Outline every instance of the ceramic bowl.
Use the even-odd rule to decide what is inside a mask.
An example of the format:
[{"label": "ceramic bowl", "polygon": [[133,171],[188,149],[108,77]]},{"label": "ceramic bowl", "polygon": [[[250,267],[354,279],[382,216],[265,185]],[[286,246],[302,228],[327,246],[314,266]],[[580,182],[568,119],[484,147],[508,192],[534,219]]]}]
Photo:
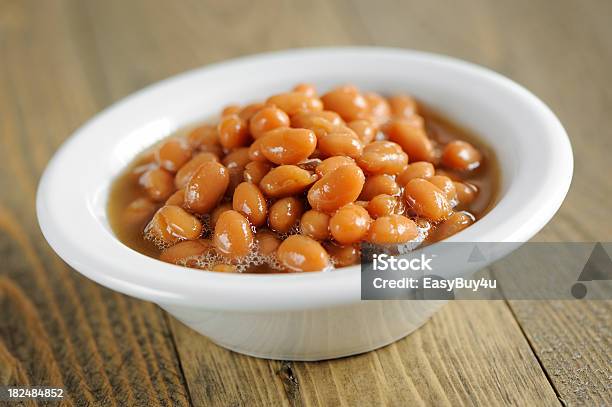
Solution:
[{"label": "ceramic bowl", "polygon": [[[241,58],[184,73],[148,87],[107,108],[80,128],[64,143],[46,167],[37,193],[37,210],[40,226],[51,247],[74,269],[102,285],[134,297],[154,302],[190,327],[220,345],[241,353],[272,359],[317,360],[340,357],[372,350],[402,338],[423,324],[443,303],[439,301],[360,301],[360,266],[355,266],[322,273],[255,275],[218,273],[178,267],[143,255],[120,243],[109,226],[106,208],[111,182],[139,152],[178,129],[216,115],[225,104],[253,101],[289,89],[298,82],[311,82],[321,89],[352,82],[363,89],[386,93],[408,92],[478,135],[495,150],[501,167],[501,190],[496,205],[484,218],[448,240],[471,242],[526,242],[549,221],[561,204],[569,188],[573,166],[571,146],[560,121],[537,97],[511,80],[477,65],[443,56],[407,50],[379,48],[326,48],[285,51]],[[459,270],[448,270],[444,273],[468,275],[485,265],[481,263]]]}]

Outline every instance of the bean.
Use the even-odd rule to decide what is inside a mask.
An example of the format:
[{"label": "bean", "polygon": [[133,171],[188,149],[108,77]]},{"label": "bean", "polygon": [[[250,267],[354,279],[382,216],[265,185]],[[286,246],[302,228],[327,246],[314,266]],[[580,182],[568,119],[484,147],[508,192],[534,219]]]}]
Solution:
[{"label": "bean", "polygon": [[213,229],[215,227],[220,215],[224,212],[229,211],[227,210],[232,210],[232,204],[230,203],[226,202],[220,204],[211,212],[210,217],[210,224]]},{"label": "bean", "polygon": [[447,238],[455,234],[473,224],[475,220],[474,216],[468,212],[454,212],[450,217],[435,227],[432,237],[435,241],[439,241]]},{"label": "bean", "polygon": [[407,95],[395,95],[388,99],[389,104],[392,115],[397,118],[409,118],[417,113],[417,104],[415,100],[411,97]]},{"label": "bean", "polygon": [[352,129],[356,134],[361,141],[365,144],[372,142],[376,136],[378,131],[377,126],[368,120],[356,120],[348,123],[348,127]]},{"label": "bean", "polygon": [[359,92],[355,87],[349,86],[344,86],[335,89],[323,95],[321,99],[326,110],[331,110],[336,112],[347,122],[360,119],[367,119],[369,114],[369,107],[366,99]]},{"label": "bean", "polygon": [[292,197],[285,197],[287,198],[282,198],[277,201],[270,207],[268,223],[271,229],[280,233],[288,233],[298,221],[304,212],[304,206],[299,199]]},{"label": "bean", "polygon": [[237,269],[235,265],[227,264],[217,264],[212,267],[211,271],[218,272],[232,273],[237,272]]},{"label": "bean", "polygon": [[238,185],[243,182],[243,168],[230,168],[227,170],[229,177],[229,183],[224,195],[227,198],[231,199]]},{"label": "bean", "polygon": [[245,166],[251,161],[249,154],[249,148],[245,147],[241,147],[233,150],[223,158],[222,163],[226,168],[231,169],[235,168],[240,170],[244,170]]},{"label": "bean", "polygon": [[340,126],[344,126],[344,122],[340,116],[336,112],[328,111],[321,111],[317,112],[301,112],[291,117],[291,126],[295,128],[304,128],[312,130],[317,137],[321,137],[333,131]]},{"label": "bean", "polygon": [[261,148],[261,144],[263,140],[264,137],[261,137],[257,139],[249,146],[248,152],[248,156],[251,161],[264,162],[268,162],[267,158],[263,155]]},{"label": "bean", "polygon": [[329,225],[330,217],[328,214],[314,210],[309,210],[303,214],[300,223],[300,228],[301,234],[308,236],[316,240],[325,240],[329,238]]},{"label": "bean", "polygon": [[432,221],[437,222],[446,219],[451,213],[451,206],[446,197],[445,193],[429,181],[418,178],[410,181],[404,186],[404,197],[407,203],[408,207],[412,209],[417,215]]},{"label": "bean", "polygon": [[267,203],[263,195],[257,186],[247,182],[243,182],[237,186],[234,192],[233,199],[233,209],[241,213],[255,226],[260,226],[265,223],[267,215]]},{"label": "bean", "polygon": [[370,228],[369,241],[375,244],[385,245],[386,244],[402,244],[415,239],[418,235],[418,230],[414,221],[402,215],[393,214],[386,216],[382,216],[376,219],[372,224]]},{"label": "bean", "polygon": [[404,171],[399,174],[396,178],[398,184],[402,186],[412,179],[417,178],[429,179],[429,178],[433,177],[436,173],[434,166],[430,163],[425,161],[420,161],[409,164]]},{"label": "bean", "polygon": [[165,201],[165,205],[169,205],[182,206],[184,202],[185,189],[183,189],[185,188],[179,189],[173,194]]},{"label": "bean", "polygon": [[145,234],[167,244],[173,244],[181,240],[193,240],[198,238],[202,232],[202,224],[197,218],[178,206],[168,205],[159,209],[155,214],[145,229]]},{"label": "bean", "polygon": [[137,198],[128,205],[125,209],[122,216],[122,220],[126,223],[133,225],[138,225],[142,226],[149,220],[156,211],[158,207],[156,203],[147,198]]},{"label": "bean", "polygon": [[246,121],[248,122],[257,112],[267,106],[265,103],[257,102],[256,103],[252,103],[244,107],[238,114],[238,115],[241,119]]},{"label": "bean", "polygon": [[256,140],[268,131],[281,127],[288,127],[290,124],[289,116],[282,110],[274,106],[266,106],[252,116],[249,125],[251,134]]},{"label": "bean", "polygon": [[233,114],[221,118],[218,127],[219,141],[222,146],[227,149],[231,149],[248,145],[250,137],[249,135],[247,121],[241,118],[237,115]]},{"label": "bean", "polygon": [[341,156],[334,156],[324,160],[317,166],[315,170],[318,175],[322,177],[328,173],[333,171],[342,166],[349,165],[355,165],[355,160],[349,157]]},{"label": "bean", "polygon": [[207,161],[200,165],[188,182],[185,188],[185,207],[193,212],[201,214],[210,212],[217,204],[223,196],[229,185],[230,177],[227,168],[217,162],[211,161]]},{"label": "bean", "polygon": [[243,173],[243,177],[244,181],[249,182],[253,184],[258,185],[265,175],[271,170],[272,166],[267,162],[253,161],[246,165]]},{"label": "bean", "polygon": [[464,171],[465,170],[472,170],[478,167],[482,159],[481,153],[469,143],[464,141],[457,140],[449,143],[445,146],[442,155],[442,164],[452,169]]},{"label": "bean", "polygon": [[408,162],[408,156],[397,143],[386,141],[375,141],[365,146],[362,154],[357,160],[358,165],[365,171],[372,174],[397,174],[404,170]]},{"label": "bean", "polygon": [[258,248],[259,253],[265,256],[268,256],[274,254],[281,242],[279,238],[272,232],[266,230],[262,231],[258,231],[255,236],[257,242]]},{"label": "bean", "polygon": [[192,149],[187,141],[181,138],[173,138],[162,143],[155,153],[155,159],[159,166],[171,172],[175,172],[185,164],[191,157]]},{"label": "bean", "polygon": [[371,217],[375,219],[379,217],[386,216],[390,215],[395,213],[399,205],[398,199],[396,197],[385,194],[381,194],[374,197],[368,202],[367,209]]},{"label": "bean", "polygon": [[275,105],[286,113],[291,116],[300,112],[315,111],[319,111],[323,110],[323,104],[320,99],[308,96],[301,92],[289,92],[275,95],[267,99],[267,103]]},{"label": "bean", "polygon": [[457,192],[452,180],[448,177],[439,175],[435,175],[427,180],[443,191],[449,203],[455,202],[457,199]]},{"label": "bean", "polygon": [[207,152],[203,152],[197,154],[190,160],[179,169],[176,174],[174,180],[174,184],[177,189],[185,187],[189,180],[201,164],[208,161],[218,161],[217,156],[211,153]]},{"label": "bean", "polygon": [[253,233],[250,225],[247,219],[241,214],[234,210],[229,210],[220,214],[215,226],[213,240],[213,242],[218,252],[227,257],[232,258],[241,258],[247,256],[250,252],[254,242]]},{"label": "bean", "polygon": [[259,185],[264,194],[273,198],[279,198],[298,194],[303,192],[310,185],[316,181],[317,177],[313,174],[294,165],[283,165],[274,168],[263,177]]},{"label": "bean", "polygon": [[313,98],[317,97],[317,92],[315,86],[311,84],[305,83],[300,83],[293,88],[293,91],[302,93],[309,97]]},{"label": "bean", "polygon": [[377,175],[374,175],[367,177],[359,199],[366,201],[370,200],[376,196],[381,194],[385,194],[395,196],[400,194],[401,190],[399,186],[396,182],[393,176],[386,174],[381,174]]},{"label": "bean", "polygon": [[156,202],[164,201],[172,195],[175,189],[172,174],[164,169],[157,167],[155,167],[144,172],[139,179],[139,184],[144,188],[150,199]]},{"label": "bean", "polygon": [[241,110],[240,106],[236,104],[230,104],[232,105],[228,105],[222,109],[221,116],[222,117],[235,114],[239,114]]},{"label": "bean", "polygon": [[259,146],[262,153],[268,160],[276,164],[282,165],[289,164],[296,164],[301,161],[307,159],[314,151],[317,144],[317,139],[312,131],[307,129],[279,128],[268,132],[263,136]]},{"label": "bean", "polygon": [[457,194],[457,199],[461,206],[466,206],[472,203],[478,194],[478,188],[474,185],[470,183],[464,182],[460,182],[454,181],[453,183],[455,187]]},{"label": "bean", "polygon": [[428,137],[423,127],[414,125],[407,120],[399,119],[390,122],[384,129],[390,141],[398,143],[413,161],[424,161],[433,162],[436,157],[433,143]]},{"label": "bean", "polygon": [[330,172],[325,175],[311,187],[308,193],[308,200],[313,209],[325,212],[330,213],[343,206],[356,200],[360,194],[365,181],[365,177],[361,169],[355,165],[346,165],[338,168]]},{"label": "bean", "polygon": [[380,125],[388,121],[391,115],[391,109],[389,104],[385,98],[380,95],[376,93],[371,92],[366,94],[365,92],[364,97],[368,103],[370,120],[376,124]]},{"label": "bean", "polygon": [[462,182],[463,178],[457,171],[451,170],[447,170],[439,168],[436,168],[435,173],[435,175],[439,175],[446,176],[452,180],[455,181]]},{"label": "bean", "polygon": [[363,144],[359,139],[352,136],[352,134],[345,132],[332,132],[319,139],[318,147],[323,156],[329,157],[332,156],[345,156],[353,158],[356,158],[360,156],[364,148]]},{"label": "bean", "polygon": [[328,243],[324,246],[327,251],[331,257],[333,263],[335,267],[345,267],[356,264],[360,263],[361,253],[359,247],[354,245],[340,245],[333,243]]},{"label": "bean", "polygon": [[163,250],[158,258],[162,261],[173,264],[180,264],[189,267],[196,267],[198,262],[197,258],[210,252],[214,249],[211,240],[198,239],[196,240],[189,240],[180,242]]},{"label": "bean", "polygon": [[336,211],[336,212],[331,218],[329,224],[329,229],[332,236],[336,241],[342,244],[350,244],[358,242],[366,236],[370,227],[371,219],[367,210],[360,206],[353,203],[344,206]]},{"label": "bean", "polygon": [[278,248],[277,252],[277,256],[281,264],[289,270],[299,272],[306,272],[321,271],[327,268],[330,263],[329,256],[320,243],[306,236],[300,235],[292,235],[282,242]]},{"label": "bean", "polygon": [[207,124],[194,128],[186,137],[187,141],[191,147],[199,149],[203,146],[219,146],[219,141],[218,134],[216,126]]}]

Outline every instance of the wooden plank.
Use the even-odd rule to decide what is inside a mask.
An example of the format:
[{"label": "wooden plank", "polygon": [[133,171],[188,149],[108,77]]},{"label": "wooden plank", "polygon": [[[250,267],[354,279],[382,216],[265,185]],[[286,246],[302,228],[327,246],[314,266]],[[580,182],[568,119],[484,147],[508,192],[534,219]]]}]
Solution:
[{"label": "wooden plank", "polygon": [[55,256],[45,242],[38,228],[34,208],[36,182],[46,162],[62,140],[78,125],[102,107],[100,88],[91,85],[80,63],[87,57],[71,39],[79,38],[64,2],[0,2],[0,135],[1,139],[0,160],[3,164],[0,182],[0,259],[0,385],[46,385],[64,387],[66,391],[65,405],[188,405],[189,399],[164,314],[156,306],[131,299],[100,287],[77,274]]},{"label": "wooden plank", "polygon": [[316,406],[339,405],[528,405],[558,405],[557,399],[513,317],[504,302],[456,301],[447,305],[424,326],[406,338],[379,350],[353,357],[321,362],[288,362],[268,361],[241,355],[222,349],[177,321],[173,321],[176,340],[193,400],[196,405],[293,405]]}]

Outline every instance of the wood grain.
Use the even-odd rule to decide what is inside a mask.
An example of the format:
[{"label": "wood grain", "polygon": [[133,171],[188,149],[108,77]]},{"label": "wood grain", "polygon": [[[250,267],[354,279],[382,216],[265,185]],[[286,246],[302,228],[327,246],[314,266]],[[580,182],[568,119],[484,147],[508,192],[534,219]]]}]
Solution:
[{"label": "wood grain", "polygon": [[511,313],[504,302],[456,301],[435,315],[430,322],[405,339],[374,352],[337,360],[320,362],[284,362],[256,359],[234,353],[218,347],[178,322],[172,324],[192,399],[196,405],[251,405],[261,403],[265,405],[323,406],[336,405],[430,405],[443,406],[466,405],[528,405],[536,401],[541,405],[558,405],[557,399]]},{"label": "wood grain", "polygon": [[79,276],[53,254],[39,232],[34,211],[35,185],[48,159],[67,136],[94,113],[143,86],[185,70],[240,55],[301,46],[364,44],[406,47],[448,54],[488,66],[524,84],[550,105],[568,130],[576,156],[575,178],[569,195],[555,219],[535,239],[542,240],[612,240],[611,196],[612,88],[608,85],[612,68],[612,2],[541,1],[489,2],[484,0],[379,2],[339,0],[238,2],[186,1],[1,0],[0,5],[0,217],[0,384],[48,384],[67,388],[66,405],[353,405],[560,404],[612,405],[610,354],[611,301],[568,301],[452,302],[413,335],[378,351],[333,362],[295,363],[258,360],[223,350],[164,314],[158,307],[111,292]]}]

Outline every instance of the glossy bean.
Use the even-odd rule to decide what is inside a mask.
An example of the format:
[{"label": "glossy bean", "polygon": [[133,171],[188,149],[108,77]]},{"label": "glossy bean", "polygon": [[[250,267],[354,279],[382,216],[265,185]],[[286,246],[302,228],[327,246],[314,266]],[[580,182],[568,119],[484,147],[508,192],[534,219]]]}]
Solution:
[{"label": "glossy bean", "polygon": [[379,174],[377,175],[372,175],[367,177],[359,199],[361,200],[368,201],[380,194],[385,194],[395,196],[400,194],[401,190],[399,186],[396,182],[393,176],[386,174]]},{"label": "glossy bean", "polygon": [[301,217],[304,211],[304,205],[299,199],[292,197],[286,197],[278,200],[270,206],[268,222],[270,229],[271,229],[279,233],[288,233],[297,223]]},{"label": "glossy bean", "polygon": [[306,95],[305,93],[299,92],[289,92],[275,95],[267,99],[267,103],[275,105],[290,116],[302,112],[315,111],[319,111],[323,110],[323,105],[320,99]]},{"label": "glossy bean", "polygon": [[386,141],[375,141],[365,146],[362,154],[357,160],[358,165],[366,172],[372,174],[397,174],[404,170],[408,162],[408,156],[397,143]]},{"label": "glossy bean", "polygon": [[404,185],[414,178],[419,178],[428,179],[432,177],[437,173],[434,167],[430,162],[422,161],[418,161],[412,163],[407,166],[405,170],[400,173],[396,178],[396,180],[400,186]]},{"label": "glossy bean", "polygon": [[357,158],[362,154],[363,148],[363,142],[357,138],[353,137],[353,135],[347,132],[334,131],[334,132],[328,134],[319,139],[318,146],[319,151],[323,154],[324,157],[339,156],[346,156],[352,158]]},{"label": "glossy bean", "polygon": [[435,162],[435,152],[434,145],[427,135],[423,127],[417,126],[407,120],[400,119],[391,121],[384,130],[390,140],[400,145],[412,161],[422,161]]},{"label": "glossy bean", "polygon": [[315,86],[311,84],[307,83],[301,83],[296,85],[293,89],[294,92],[299,92],[304,94],[309,97],[313,98],[317,97],[317,92]]},{"label": "glossy bean", "polygon": [[427,180],[443,191],[447,199],[450,203],[456,202],[457,198],[457,192],[454,184],[452,180],[448,177],[439,175],[435,175]]},{"label": "glossy bean", "polygon": [[386,99],[377,93],[370,92],[364,94],[364,98],[365,98],[368,104],[369,108],[369,117],[375,124],[380,125],[388,121],[391,115],[391,109],[389,104]]},{"label": "glossy bean", "polygon": [[222,146],[227,149],[231,149],[244,146],[248,144],[250,139],[247,121],[241,118],[237,115],[233,114],[221,118],[217,129],[219,136],[219,141]]},{"label": "glossy bean", "polygon": [[156,240],[168,244],[173,244],[181,240],[191,240],[196,239],[202,234],[202,224],[197,218],[178,206],[166,205],[159,209],[145,228],[145,235],[152,237]]},{"label": "glossy bean", "polygon": [[198,263],[198,258],[209,253],[213,250],[213,246],[210,240],[199,239],[195,240],[189,240],[180,242],[163,250],[159,257],[160,260],[168,263],[183,265],[189,267],[196,267]]},{"label": "glossy bean", "polygon": [[128,205],[125,209],[123,213],[122,218],[123,222],[133,225],[138,225],[142,227],[147,221],[151,219],[152,215],[156,212],[158,205],[147,198],[137,198]]},{"label": "glossy bean", "polygon": [[329,238],[329,225],[330,217],[328,214],[314,210],[309,210],[302,215],[300,222],[300,228],[301,234],[308,236],[316,240],[325,240]]},{"label": "glossy bean", "polygon": [[249,122],[250,133],[256,140],[268,131],[282,127],[288,127],[290,124],[289,116],[282,110],[274,106],[266,106],[253,115]]},{"label": "glossy bean", "polygon": [[285,197],[302,193],[310,185],[316,181],[317,176],[305,170],[293,165],[283,165],[274,168],[263,177],[259,185],[261,190],[267,197],[278,198]]},{"label": "glossy bean", "polygon": [[457,199],[460,206],[466,206],[472,203],[475,199],[478,194],[478,188],[474,185],[470,183],[453,181],[457,194]]},{"label": "glossy bean", "polygon": [[283,266],[292,271],[301,272],[306,272],[321,271],[327,268],[330,264],[329,255],[321,245],[315,240],[303,235],[291,235],[278,246],[277,255],[278,259]]},{"label": "glossy bean", "polygon": [[235,210],[229,210],[220,214],[215,226],[213,240],[213,242],[218,252],[225,256],[233,259],[245,257],[249,254],[253,245],[254,239],[250,224],[244,216]]},{"label": "glossy bean", "polygon": [[454,212],[450,217],[435,227],[435,229],[431,237],[435,241],[439,241],[447,238],[455,234],[473,224],[475,220],[474,216],[468,212]]},{"label": "glossy bean", "polygon": [[378,127],[369,120],[356,120],[348,123],[348,127],[352,129],[356,134],[362,143],[367,144],[373,141],[376,136],[378,131]]},{"label": "glossy bean", "polygon": [[321,99],[326,110],[331,110],[336,112],[347,122],[360,119],[367,119],[369,114],[369,108],[368,103],[364,96],[360,94],[358,90],[352,86],[343,86],[334,89],[322,96]]},{"label": "glossy bean", "polygon": [[255,226],[260,226],[265,223],[268,211],[266,199],[262,193],[256,185],[247,182],[243,182],[236,187],[233,196],[233,209],[241,213]]},{"label": "glossy bean", "polygon": [[332,236],[336,241],[342,244],[351,244],[361,241],[367,234],[371,223],[371,219],[367,210],[361,206],[352,203],[342,207],[336,211],[329,221],[329,229]]},{"label": "glossy bean", "polygon": [[218,134],[216,126],[208,124],[204,124],[195,128],[187,134],[186,139],[190,146],[195,149],[199,149],[205,146],[213,146],[220,147],[219,141]]},{"label": "glossy bean", "polygon": [[404,197],[408,207],[414,211],[418,215],[434,222],[437,222],[446,219],[451,213],[451,206],[444,192],[427,180],[417,178],[408,182],[404,188]]},{"label": "glossy bean", "polygon": [[150,199],[156,202],[162,202],[169,198],[175,191],[174,182],[172,174],[162,168],[155,167],[143,172],[139,179],[139,183],[146,192]]},{"label": "glossy bean", "polygon": [[371,217],[375,219],[382,216],[387,216],[395,213],[398,207],[399,202],[397,197],[392,196],[385,194],[381,194],[374,197],[368,202],[367,207],[368,212]]},{"label": "glossy bean", "polygon": [[165,201],[165,205],[169,205],[182,206],[184,203],[185,188],[180,188],[182,189],[179,189],[174,193]]},{"label": "glossy bean", "polygon": [[217,156],[211,153],[207,152],[203,152],[197,154],[190,160],[179,169],[175,175],[174,180],[174,184],[177,189],[185,187],[189,180],[193,175],[201,164],[208,161],[218,161]]},{"label": "glossy bean", "polygon": [[402,215],[393,214],[386,216],[382,216],[376,219],[371,225],[369,235],[369,241],[373,243],[382,245],[391,244],[402,244],[414,240],[418,235],[418,230],[414,221]]},{"label": "glossy bean", "polygon": [[219,163],[212,161],[208,161],[201,164],[189,180],[185,188],[185,207],[194,212],[202,214],[210,212],[217,204],[223,196],[229,184],[230,178],[227,168]]},{"label": "glossy bean", "polygon": [[210,214],[210,226],[214,229],[219,218],[219,217],[222,213],[233,209],[233,208],[232,204],[228,202],[224,202],[215,207],[213,211]]},{"label": "glossy bean", "polygon": [[346,267],[352,265],[359,264],[361,259],[361,252],[358,245],[341,245],[331,242],[324,245],[324,246],[328,253],[331,258],[331,260],[335,267]]},{"label": "glossy bean", "polygon": [[411,97],[407,95],[393,95],[388,100],[390,107],[391,113],[393,117],[400,118],[409,118],[417,113],[417,104],[415,100]]},{"label": "glossy bean", "polygon": [[259,102],[255,102],[245,106],[246,107],[242,108],[238,114],[239,117],[247,122],[259,111],[265,107],[267,106],[267,104]]},{"label": "glossy bean", "polygon": [[355,165],[355,160],[349,157],[341,156],[334,156],[324,160],[315,168],[316,174],[322,177],[328,173],[333,171],[342,166],[349,165]]},{"label": "glossy bean", "polygon": [[278,128],[265,133],[260,142],[259,148],[264,156],[270,161],[276,164],[282,165],[289,164],[296,164],[308,158],[314,151],[317,144],[317,139],[314,133],[310,130],[306,129]]},{"label": "glossy bean", "polygon": [[160,144],[155,153],[155,159],[159,166],[171,172],[175,172],[185,164],[191,158],[192,152],[192,148],[186,140],[182,138],[172,138]]},{"label": "glossy bean", "polygon": [[264,230],[262,231],[258,231],[255,236],[258,248],[258,252],[264,256],[268,256],[274,254],[281,242],[279,238],[271,231]]},{"label": "glossy bean", "polygon": [[343,206],[356,200],[360,194],[365,181],[365,177],[361,169],[354,165],[346,165],[338,168],[330,172],[325,175],[311,187],[308,193],[308,200],[313,209],[325,212],[330,213]]},{"label": "glossy bean", "polygon": [[478,167],[482,159],[482,154],[474,147],[470,143],[463,141],[457,140],[449,143],[444,147],[441,160],[443,165],[452,169],[463,171],[468,170],[472,170]]},{"label": "glossy bean", "polygon": [[272,168],[271,164],[267,162],[254,161],[247,164],[243,172],[243,177],[244,181],[249,182],[253,184],[258,185],[263,178]]}]

